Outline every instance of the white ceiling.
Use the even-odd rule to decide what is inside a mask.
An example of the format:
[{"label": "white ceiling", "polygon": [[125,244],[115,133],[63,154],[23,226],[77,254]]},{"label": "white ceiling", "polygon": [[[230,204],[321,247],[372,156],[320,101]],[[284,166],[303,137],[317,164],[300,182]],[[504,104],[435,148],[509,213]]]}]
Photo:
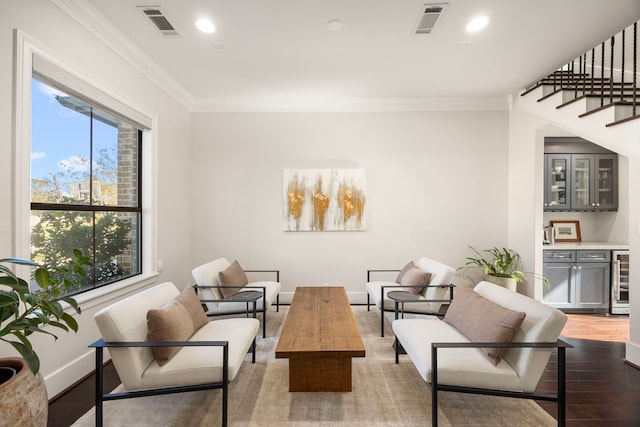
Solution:
[{"label": "white ceiling", "polygon": [[[439,2],[419,0],[88,0],[58,0],[91,15],[93,24],[110,35],[148,67],[161,69],[162,84],[182,94],[194,110],[259,109],[267,106],[326,105],[333,103],[383,102],[409,105],[428,98],[453,102],[457,99],[501,100],[505,106],[507,98],[640,18],[640,0],[451,0],[432,34],[418,36],[411,34],[424,4]],[[164,38],[135,6],[159,6],[180,34],[177,38]],[[465,34],[464,26],[470,18],[481,13],[489,15],[491,22],[484,32]],[[217,27],[215,34],[207,35],[196,30],[194,22],[200,16],[210,17]],[[326,25],[334,18],[343,22],[340,32],[330,32]]]}]

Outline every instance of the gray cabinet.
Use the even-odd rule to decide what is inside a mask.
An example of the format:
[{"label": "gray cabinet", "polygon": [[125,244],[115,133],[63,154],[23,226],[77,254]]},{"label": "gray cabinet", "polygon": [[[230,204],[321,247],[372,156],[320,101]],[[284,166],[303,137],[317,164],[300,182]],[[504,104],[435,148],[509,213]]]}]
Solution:
[{"label": "gray cabinet", "polygon": [[544,211],[617,211],[618,203],[617,179],[618,175],[617,154],[545,154]]},{"label": "gray cabinet", "polygon": [[544,288],[543,301],[548,304],[557,308],[575,311],[608,311],[609,301],[610,273],[610,251],[606,250],[544,250],[543,275],[550,281],[550,288]]}]

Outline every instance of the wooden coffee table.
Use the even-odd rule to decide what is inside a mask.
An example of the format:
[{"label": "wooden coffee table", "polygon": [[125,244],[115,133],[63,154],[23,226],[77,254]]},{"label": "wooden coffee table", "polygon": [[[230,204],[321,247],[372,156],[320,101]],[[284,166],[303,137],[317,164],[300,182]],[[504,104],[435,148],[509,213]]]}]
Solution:
[{"label": "wooden coffee table", "polygon": [[352,390],[352,357],[365,357],[365,348],[358,329],[344,287],[297,287],[276,348],[276,358],[289,358],[289,392],[311,391],[316,392],[327,391],[344,392]]}]

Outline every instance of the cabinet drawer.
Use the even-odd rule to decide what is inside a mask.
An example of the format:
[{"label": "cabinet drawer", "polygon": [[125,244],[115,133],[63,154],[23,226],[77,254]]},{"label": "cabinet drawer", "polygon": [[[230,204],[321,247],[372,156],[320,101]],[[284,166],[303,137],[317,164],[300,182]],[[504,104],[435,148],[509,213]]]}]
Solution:
[{"label": "cabinet drawer", "polygon": [[576,258],[576,250],[544,250],[544,262],[575,262]]},{"label": "cabinet drawer", "polygon": [[577,262],[610,262],[610,251],[606,250],[577,250]]}]

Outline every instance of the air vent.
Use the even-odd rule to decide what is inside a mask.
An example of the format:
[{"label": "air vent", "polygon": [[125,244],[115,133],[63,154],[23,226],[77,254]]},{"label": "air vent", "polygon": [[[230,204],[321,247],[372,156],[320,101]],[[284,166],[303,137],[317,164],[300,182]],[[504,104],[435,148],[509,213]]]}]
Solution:
[{"label": "air vent", "polygon": [[432,33],[439,19],[446,9],[448,5],[447,3],[439,3],[437,4],[424,4],[419,15],[414,32],[415,35],[423,35]]},{"label": "air vent", "polygon": [[168,37],[179,37],[180,35],[174,27],[168,20],[162,10],[157,6],[137,6],[138,10],[140,10],[148,19],[153,25],[163,36]]}]

